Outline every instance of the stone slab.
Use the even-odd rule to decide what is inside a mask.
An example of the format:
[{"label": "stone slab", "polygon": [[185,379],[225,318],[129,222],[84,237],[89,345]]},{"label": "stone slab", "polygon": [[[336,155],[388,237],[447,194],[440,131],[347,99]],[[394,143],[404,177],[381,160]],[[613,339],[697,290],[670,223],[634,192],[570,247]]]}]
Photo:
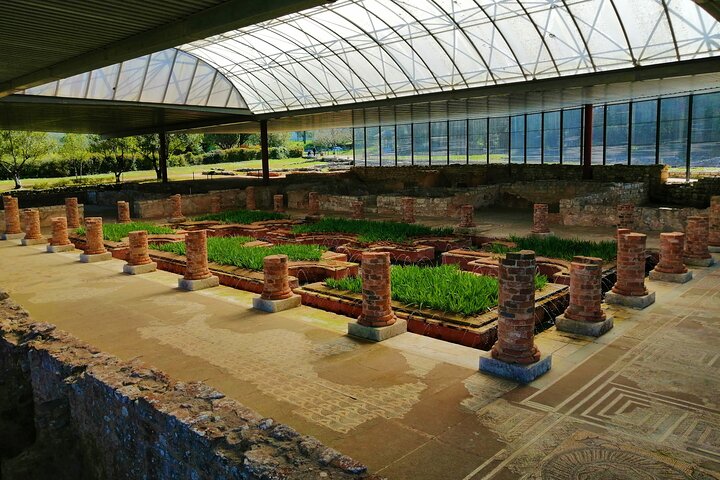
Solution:
[{"label": "stone slab", "polygon": [[169,218],[169,223],[182,223],[186,221],[186,218],[184,217],[175,217],[173,218]]},{"label": "stone slab", "polygon": [[400,335],[407,332],[407,321],[398,318],[394,324],[386,327],[370,327],[359,324],[356,319],[348,323],[348,334],[352,336],[378,342]]},{"label": "stone slab", "polygon": [[83,263],[92,263],[110,260],[113,258],[111,252],[106,252],[101,254],[95,254],[89,255],[84,253],[80,255],[80,261]]},{"label": "stone slab", "polygon": [[140,265],[133,265],[125,264],[123,267],[123,272],[127,274],[134,275],[143,274],[153,272],[157,270],[157,262],[151,262],[151,263]]},{"label": "stone slab", "polygon": [[479,370],[484,373],[522,383],[529,383],[549,371],[552,364],[552,355],[542,355],[539,361],[531,364],[515,364],[503,362],[492,357],[490,352],[482,352],[480,357]]},{"label": "stone slab", "polygon": [[659,272],[655,270],[651,270],[649,274],[649,279],[656,281],[678,283],[686,283],[692,279],[693,275],[692,271],[688,271],[684,273],[671,273]]},{"label": "stone slab", "polygon": [[220,285],[219,277],[215,276],[212,276],[205,279],[195,280],[189,280],[182,278],[178,279],[178,287],[184,290],[193,291],[205,289],[215,287]]},{"label": "stone slab", "polygon": [[683,259],[683,263],[688,266],[703,267],[708,267],[714,264],[714,259],[712,258],[701,259],[695,258],[690,258],[686,257]]},{"label": "stone slab", "polygon": [[713,246],[711,245],[707,247],[711,253],[720,253],[720,246]]},{"label": "stone slab", "polygon": [[274,313],[283,311],[301,306],[301,296],[293,294],[292,296],[286,299],[278,300],[267,300],[260,297],[260,296],[253,298],[253,308],[270,313]]},{"label": "stone slab", "polygon": [[47,244],[48,242],[49,241],[45,238],[35,239],[28,239],[25,238],[21,239],[21,245],[26,246],[43,244]]},{"label": "stone slab", "polygon": [[15,240],[22,239],[25,237],[25,233],[19,233],[15,234],[2,234],[0,237],[3,240]]},{"label": "stone slab", "polygon": [[629,296],[621,295],[610,291],[606,293],[605,299],[606,303],[619,305],[639,309],[644,309],[655,302],[655,292],[651,292],[643,296]]},{"label": "stone slab", "polygon": [[556,329],[563,332],[595,337],[599,337],[608,331],[613,328],[613,316],[606,316],[605,320],[600,322],[595,322],[579,321],[567,318],[563,314],[556,317],[555,322]]},{"label": "stone slab", "polygon": [[72,251],[76,248],[73,244],[70,244],[66,245],[48,245],[45,250],[49,253],[56,253]]}]

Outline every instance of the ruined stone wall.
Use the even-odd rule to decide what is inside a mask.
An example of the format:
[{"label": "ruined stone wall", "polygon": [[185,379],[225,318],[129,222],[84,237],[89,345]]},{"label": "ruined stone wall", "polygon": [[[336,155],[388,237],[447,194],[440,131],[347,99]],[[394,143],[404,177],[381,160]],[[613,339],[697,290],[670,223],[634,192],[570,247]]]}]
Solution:
[{"label": "ruined stone wall", "polygon": [[[245,208],[245,190],[237,189],[232,190],[212,191],[208,193],[198,194],[182,194],[182,213],[186,216],[193,216],[203,214],[210,213],[212,209],[212,200],[216,195],[220,197],[220,206],[222,210],[229,210]],[[171,213],[170,203],[167,196],[159,199],[134,201],[131,205],[135,218],[159,218],[168,217]],[[256,190],[256,198],[262,198],[264,192]]]},{"label": "ruined stone wall", "polygon": [[676,205],[680,205],[698,208],[707,208],[710,203],[710,197],[714,195],[720,195],[720,177],[705,177],[699,179],[695,182],[687,183],[675,183],[662,185],[660,189],[652,195],[652,200],[658,203]]},{"label": "ruined stone wall", "polygon": [[[65,205],[56,205],[54,206],[34,207],[39,211],[40,217],[40,223],[41,227],[48,227],[52,225],[51,219],[54,217],[66,217]],[[0,225],[5,225],[5,214],[3,210],[0,210]],[[78,205],[79,215],[84,218],[84,205],[80,204]],[[21,222],[22,220],[22,209],[27,207],[20,203],[21,215]]]},{"label": "ruined stone wall", "polygon": [[287,426],[261,416],[202,383],[180,383],[136,361],[129,363],[105,354],[50,325],[33,323],[29,316],[0,291],[0,443],[0,479],[53,478],[58,480],[162,478],[287,479],[330,479],[377,478],[366,473],[366,467]]}]

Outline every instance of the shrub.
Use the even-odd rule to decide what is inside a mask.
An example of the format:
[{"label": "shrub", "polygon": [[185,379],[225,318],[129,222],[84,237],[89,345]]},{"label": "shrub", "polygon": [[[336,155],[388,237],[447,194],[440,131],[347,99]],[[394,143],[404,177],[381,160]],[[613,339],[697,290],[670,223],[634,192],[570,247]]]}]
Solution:
[{"label": "shrub", "polygon": [[250,224],[258,221],[288,219],[289,218],[286,214],[271,212],[243,210],[235,210],[218,213],[203,215],[195,218],[194,220],[201,221],[219,221],[223,223],[234,224]]},{"label": "shrub", "polygon": [[396,242],[405,242],[412,237],[427,236],[440,236],[452,234],[453,228],[434,228],[419,224],[410,224],[398,222],[383,221],[354,220],[328,217],[312,224],[300,225],[293,228],[293,233],[342,233],[359,234],[358,239],[363,242],[391,241]]},{"label": "shrub", "polygon": [[[118,242],[129,235],[129,233],[133,231],[144,230],[151,234],[170,234],[175,232],[174,230],[168,227],[142,222],[130,222],[132,223],[118,224],[103,224],[103,237],[105,240]],[[85,235],[85,227],[81,227],[75,230],[75,233],[79,235]]]}]

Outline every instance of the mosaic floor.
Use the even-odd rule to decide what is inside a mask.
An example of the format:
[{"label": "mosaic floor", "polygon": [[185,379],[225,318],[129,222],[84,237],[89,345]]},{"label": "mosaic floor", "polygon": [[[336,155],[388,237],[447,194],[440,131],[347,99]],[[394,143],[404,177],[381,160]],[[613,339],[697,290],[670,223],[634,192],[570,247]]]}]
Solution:
[{"label": "mosaic floor", "polygon": [[658,303],[641,312],[613,308],[617,327],[595,342],[549,330],[536,337],[541,351],[553,354],[553,370],[527,387],[477,373],[478,351],[407,333],[380,344],[365,343],[345,336],[347,318],[304,307],[278,314],[263,314],[250,309],[252,294],[223,287],[196,293],[177,291],[177,276],[162,271],[136,278],[121,274],[122,261],[80,265],[75,254],[46,254],[38,247],[18,247],[12,242],[0,242],[0,285],[37,320],[49,322],[123,359],[139,358],[181,380],[203,380],[264,415],[278,419],[369,465],[372,470],[392,479],[583,479],[695,479],[720,477],[720,267],[695,270],[696,279],[683,286],[647,282],[657,293]]}]

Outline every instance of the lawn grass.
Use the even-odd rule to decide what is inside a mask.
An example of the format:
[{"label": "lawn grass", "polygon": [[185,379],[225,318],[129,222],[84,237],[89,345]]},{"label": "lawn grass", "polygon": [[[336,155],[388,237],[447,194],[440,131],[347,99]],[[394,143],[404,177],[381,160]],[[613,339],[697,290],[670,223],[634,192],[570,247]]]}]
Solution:
[{"label": "lawn grass", "polygon": [[[117,242],[128,236],[129,232],[143,230],[147,231],[150,234],[170,234],[176,232],[171,228],[144,222],[130,222],[132,223],[107,224],[103,224],[103,236],[105,240]],[[76,234],[84,236],[86,232],[84,227],[81,227],[75,230]]]},{"label": "lawn grass", "polygon": [[[495,277],[475,275],[461,270],[455,265],[442,265],[437,267],[391,266],[391,280],[392,298],[409,306],[439,310],[445,312],[467,316],[480,314],[498,305],[498,281]],[[326,279],[325,284],[331,288],[358,293],[362,291],[361,277],[348,277],[340,280]],[[542,289],[547,283],[547,278],[543,276],[535,276],[535,289]]]},{"label": "lawn grass", "polygon": [[[318,261],[327,249],[317,245],[278,245],[270,247],[244,247],[245,243],[255,240],[249,237],[211,237],[207,239],[208,257],[209,261],[219,264],[241,267],[256,271],[263,271],[263,257],[270,255],[283,254],[288,255],[290,261]],[[149,245],[153,249],[181,255],[186,255],[186,247],[184,242],[159,245]]]},{"label": "lawn grass", "polygon": [[218,221],[229,224],[249,224],[260,221],[286,219],[290,217],[285,214],[273,212],[268,212],[256,210],[234,210],[219,213],[202,215],[194,218],[197,221]]},{"label": "lawn grass", "polygon": [[362,242],[372,242],[383,241],[404,242],[413,237],[426,236],[439,236],[452,234],[453,228],[434,228],[419,224],[410,224],[398,222],[383,221],[356,220],[330,217],[311,224],[299,225],[293,228],[292,233],[340,233],[359,234],[358,240]]},{"label": "lawn grass", "polygon": [[[587,256],[600,258],[607,262],[616,259],[617,246],[615,241],[593,241],[583,240],[576,238],[563,238],[552,235],[544,237],[530,235],[521,237],[517,236],[511,236],[510,240],[518,246],[511,251],[528,250],[532,250],[539,256],[567,260],[571,260],[575,256]],[[501,254],[506,253],[511,250],[507,246],[500,244],[493,244],[491,248],[492,252]]]}]

